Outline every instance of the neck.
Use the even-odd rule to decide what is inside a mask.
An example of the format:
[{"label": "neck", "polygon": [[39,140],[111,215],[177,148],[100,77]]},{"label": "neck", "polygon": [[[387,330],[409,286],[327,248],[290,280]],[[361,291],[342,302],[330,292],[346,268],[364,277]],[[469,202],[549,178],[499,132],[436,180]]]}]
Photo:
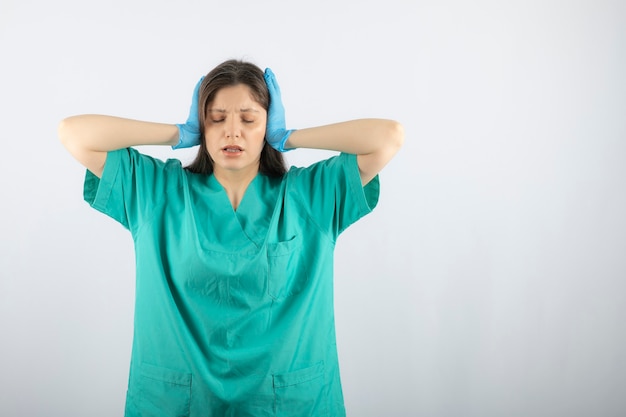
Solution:
[{"label": "neck", "polygon": [[225,190],[234,210],[236,211],[245,193],[246,189],[259,172],[258,167],[256,169],[231,171],[229,170],[215,169],[214,172],[215,177]]}]

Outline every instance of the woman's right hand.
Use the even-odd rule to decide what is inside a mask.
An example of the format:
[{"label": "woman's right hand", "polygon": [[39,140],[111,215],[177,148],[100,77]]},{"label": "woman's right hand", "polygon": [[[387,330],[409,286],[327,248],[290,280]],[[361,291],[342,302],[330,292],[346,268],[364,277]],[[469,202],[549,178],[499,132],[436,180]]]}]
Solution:
[{"label": "woman's right hand", "polygon": [[190,111],[187,121],[183,124],[178,124],[176,125],[179,131],[179,141],[176,145],[172,146],[172,149],[186,148],[196,146],[200,144],[200,138],[201,136],[199,122],[198,104],[200,87],[204,78],[204,76],[199,80],[194,89]]}]

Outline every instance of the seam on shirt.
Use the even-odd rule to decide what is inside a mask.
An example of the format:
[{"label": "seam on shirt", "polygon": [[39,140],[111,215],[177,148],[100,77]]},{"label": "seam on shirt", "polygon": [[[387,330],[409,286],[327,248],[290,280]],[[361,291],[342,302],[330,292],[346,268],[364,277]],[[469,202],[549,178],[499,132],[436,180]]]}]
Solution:
[{"label": "seam on shirt", "polygon": [[[146,224],[151,224],[158,209],[162,207],[170,193],[177,191],[184,186],[184,180],[181,181],[183,168],[179,160],[163,161],[157,158],[142,154],[134,148],[130,147],[108,152],[104,167],[104,171],[95,188],[95,195],[91,206],[114,219],[131,232],[134,240]],[[157,164],[164,178],[163,182],[164,188],[156,195],[150,208],[141,214],[140,219],[127,213],[128,207],[123,190],[121,197],[126,215],[113,215],[107,210],[116,182],[121,174],[122,160],[127,154],[128,158],[128,167],[131,172],[137,173],[137,161],[145,157],[152,161],[149,163]],[[177,183],[173,189],[167,187],[170,182],[166,178],[173,174],[177,175],[179,180],[171,179]],[[138,178],[130,176],[131,182],[123,181],[122,188],[132,185]],[[121,154],[126,151],[126,155]],[[130,221],[131,216],[134,221]]]},{"label": "seam on shirt", "polygon": [[[302,197],[298,191],[296,190],[293,194],[295,198],[302,210],[298,210],[298,215],[305,220],[310,222],[317,228],[321,235],[330,241],[332,245],[336,245],[336,239],[334,239],[331,233],[325,230],[320,226],[316,220],[312,215],[308,206],[302,199]],[[306,213],[306,217],[301,215],[301,211]],[[292,184],[286,184],[290,187]],[[292,178],[288,177],[289,181]]]},{"label": "seam on shirt", "polygon": [[[320,232],[325,237],[335,246],[337,239],[341,233],[365,215],[369,214],[373,210],[369,206],[362,183],[358,166],[357,155],[353,154],[341,153],[331,158],[342,159],[346,159],[346,161],[341,161],[342,171],[346,174],[348,193],[350,193],[350,199],[358,204],[357,211],[357,219],[341,229],[338,229],[337,236],[321,227],[310,211],[307,205],[303,200],[299,192],[294,193],[301,207],[303,207],[306,214],[306,220],[308,219]],[[329,159],[319,162],[326,163]]]},{"label": "seam on shirt", "polygon": [[90,204],[93,208],[113,218],[130,231],[130,226],[127,218],[120,218],[120,216],[111,216],[108,212],[107,207],[110,201],[114,185],[119,175],[119,171],[121,164],[121,157],[120,150],[116,151],[112,151],[107,153],[103,172],[100,178],[91,173],[88,173],[96,178],[98,182],[95,188],[95,194],[93,200]]},{"label": "seam on shirt", "polygon": [[366,215],[372,212],[372,208],[369,206],[365,192],[365,186],[363,186],[359,169],[357,155],[353,154],[342,153],[343,157],[347,159],[345,172],[347,179],[348,192],[350,193],[352,201],[356,202],[356,219],[352,221],[344,227],[338,230],[338,236],[357,221]]},{"label": "seam on shirt", "polygon": [[[357,220],[372,212],[372,208],[369,206],[365,192],[365,188],[373,181],[375,181],[378,175],[374,178],[369,183],[364,186],[362,182],[358,165],[357,155],[351,154],[346,154],[349,159],[349,166],[346,172],[348,183],[348,187],[352,200],[358,203],[357,211],[358,215]],[[340,235],[342,233],[351,225],[355,223],[353,222],[338,231]]]},{"label": "seam on shirt", "polygon": [[[132,234],[134,239],[140,235],[146,225],[152,224],[157,210],[164,206],[166,203],[170,194],[184,188],[186,178],[185,178],[182,165],[175,165],[176,169],[170,169],[168,162],[165,162],[161,170],[164,176],[168,176],[168,172],[175,172],[179,178],[176,187],[169,189],[166,186],[161,194],[160,198],[155,199],[151,210],[146,212],[145,219],[137,224],[136,230]],[[164,185],[167,185],[167,181],[164,181]]]},{"label": "seam on shirt", "polygon": [[305,210],[303,210],[306,214],[306,216],[302,216],[298,210],[298,215],[304,220],[312,223],[322,236],[324,236],[332,245],[336,245],[336,239],[333,238],[332,233],[326,231],[320,226],[307,208],[307,206],[300,198],[299,193],[294,193],[299,205]]}]

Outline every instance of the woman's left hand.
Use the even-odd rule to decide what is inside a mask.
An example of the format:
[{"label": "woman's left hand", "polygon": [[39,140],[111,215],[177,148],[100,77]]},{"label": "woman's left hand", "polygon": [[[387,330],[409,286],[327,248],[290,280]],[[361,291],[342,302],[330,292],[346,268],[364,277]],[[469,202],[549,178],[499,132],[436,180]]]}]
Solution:
[{"label": "woman's left hand", "polygon": [[266,68],[264,75],[265,81],[268,88],[270,97],[266,129],[266,141],[275,149],[281,152],[287,151],[292,149],[285,149],[285,145],[289,137],[294,130],[286,130],[285,111],[282,101],[280,90],[274,74],[269,68]]}]

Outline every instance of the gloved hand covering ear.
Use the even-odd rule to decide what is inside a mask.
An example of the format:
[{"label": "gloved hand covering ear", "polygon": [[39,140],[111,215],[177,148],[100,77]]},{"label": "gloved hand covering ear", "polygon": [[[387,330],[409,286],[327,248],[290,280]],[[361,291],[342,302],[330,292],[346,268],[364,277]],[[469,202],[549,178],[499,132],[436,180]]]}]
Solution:
[{"label": "gloved hand covering ear", "polygon": [[176,124],[179,131],[179,143],[171,147],[174,149],[189,148],[200,144],[200,139],[201,135],[200,131],[198,110],[199,90],[205,76],[202,76],[194,89],[190,111],[187,121],[183,124]]},{"label": "gloved hand covering ear", "polygon": [[285,110],[282,102],[280,90],[274,74],[269,68],[266,68],[264,75],[265,81],[269,90],[270,100],[267,118],[266,133],[266,141],[275,149],[281,152],[292,150],[283,148],[291,133],[296,130],[286,130]]}]

